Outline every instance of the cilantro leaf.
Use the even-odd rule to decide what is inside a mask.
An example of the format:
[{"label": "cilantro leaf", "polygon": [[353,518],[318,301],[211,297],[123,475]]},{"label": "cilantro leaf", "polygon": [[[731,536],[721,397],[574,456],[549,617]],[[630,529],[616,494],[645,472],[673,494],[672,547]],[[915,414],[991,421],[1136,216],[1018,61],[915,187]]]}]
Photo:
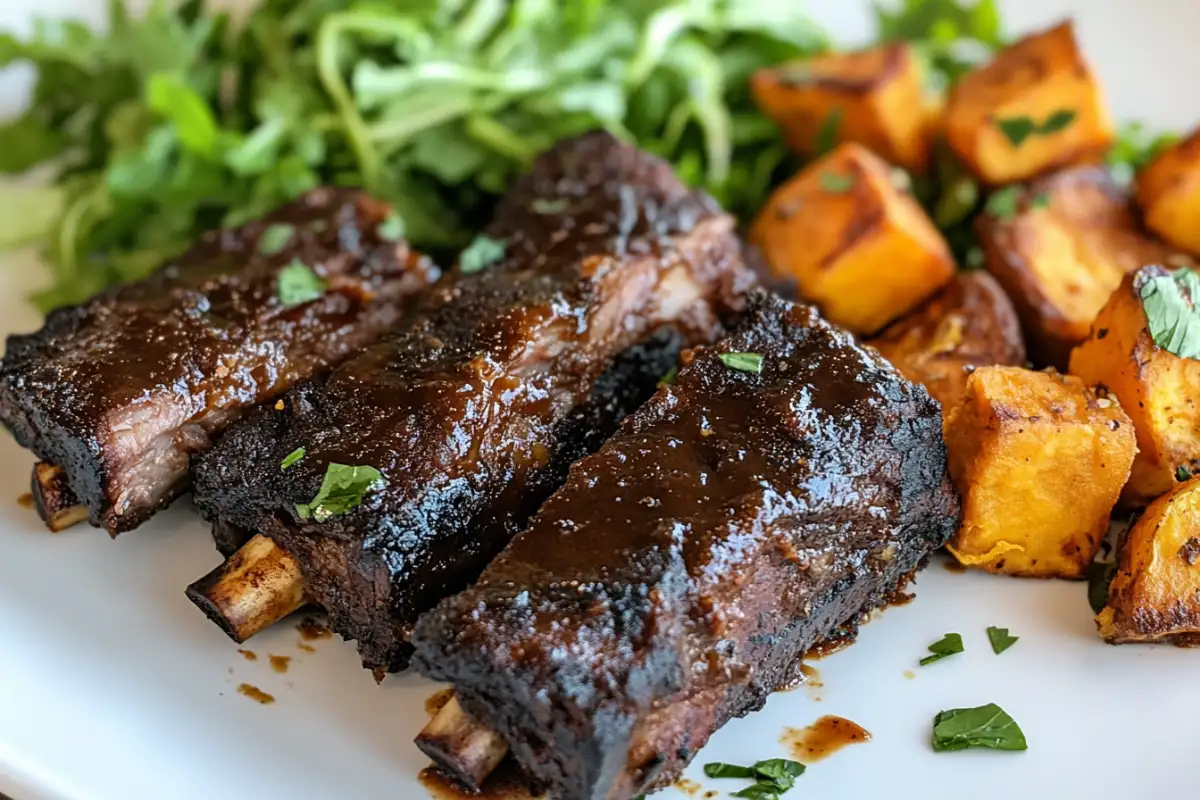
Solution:
[{"label": "cilantro leaf", "polygon": [[719,354],[719,358],[725,366],[734,370],[758,374],[762,371],[764,360],[762,354],[742,352],[728,352]]},{"label": "cilantro leaf", "polygon": [[333,463],[329,464],[318,493],[308,504],[296,504],[296,515],[303,520],[313,519],[321,524],[334,516],[343,514],[361,505],[366,495],[385,486],[386,482],[379,470],[370,466],[352,466]]},{"label": "cilantro leaf", "polygon": [[995,654],[998,655],[1005,651],[1018,641],[1020,637],[1010,636],[1008,628],[1001,628],[993,626],[989,626],[986,630],[990,643]]},{"label": "cilantro leaf", "polygon": [[285,471],[297,463],[305,457],[307,448],[299,447],[287,455],[281,462],[281,471]]},{"label": "cilantro leaf", "polygon": [[475,238],[472,242],[459,256],[459,264],[461,271],[465,274],[473,274],[483,270],[502,259],[506,251],[506,243],[505,241],[481,235]]},{"label": "cilantro leaf", "polygon": [[1193,359],[1200,357],[1200,315],[1195,304],[1200,298],[1200,278],[1192,269],[1184,268],[1168,274],[1152,275],[1142,282],[1140,290],[1142,305],[1147,318],[1148,329],[1156,346],[1178,357]]},{"label": "cilantro leaf", "polygon": [[935,715],[931,745],[936,752],[964,750],[970,748],[985,748],[1014,751],[1028,750],[1025,737],[1017,723],[1005,711],[994,703],[979,707],[946,710]]},{"label": "cilantro leaf", "polygon": [[940,640],[927,647],[932,654],[921,659],[919,663],[923,666],[930,664],[952,655],[964,652],[964,647],[961,635],[957,633],[948,633]]},{"label": "cilantro leaf", "polygon": [[298,259],[295,259],[279,271],[277,278],[277,296],[284,308],[289,308],[304,304],[320,298],[328,288],[328,283],[318,275],[306,264]]}]

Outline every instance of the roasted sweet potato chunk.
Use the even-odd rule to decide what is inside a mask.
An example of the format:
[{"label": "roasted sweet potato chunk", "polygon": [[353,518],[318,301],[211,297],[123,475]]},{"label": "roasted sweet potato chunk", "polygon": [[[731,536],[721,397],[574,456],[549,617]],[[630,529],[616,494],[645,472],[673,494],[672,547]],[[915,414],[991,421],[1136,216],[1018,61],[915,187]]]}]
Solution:
[{"label": "roasted sweet potato chunk", "polygon": [[759,107],[782,127],[789,147],[803,155],[819,155],[822,147],[844,142],[856,142],[866,146],[890,162],[917,171],[925,171],[930,155],[931,127],[925,101],[923,68],[909,44],[887,44],[862,51],[825,54],[756,72],[750,86]]},{"label": "roasted sweet potato chunk", "polygon": [[1101,637],[1112,644],[1164,641],[1193,646],[1200,643],[1200,478],[1192,478],[1156,500],[1123,537],[1117,557],[1117,571],[1110,585],[1107,604],[1096,618]]},{"label": "roasted sweet potato chunk", "polygon": [[946,107],[945,126],[947,141],[960,158],[984,181],[996,185],[1026,180],[1051,169],[1096,160],[1111,146],[1115,134],[1100,84],[1079,50],[1071,23],[1066,23],[1023,39],[1003,50],[990,62],[964,76],[953,88]]},{"label": "roasted sweet potato chunk", "polygon": [[1111,511],[1129,474],[1136,448],[1131,420],[1114,400],[1101,396],[1074,377],[1013,367],[980,367],[970,375],[962,402],[951,411],[944,428],[952,476],[963,500],[963,521],[947,549],[964,565],[998,573],[1032,577],[1083,578],[1108,527]]},{"label": "roasted sweet potato chunk", "polygon": [[869,342],[910,380],[923,384],[947,412],[957,405],[964,391],[968,375],[973,368],[992,365],[1022,366],[1025,362],[1025,349],[1016,314],[1008,297],[992,277],[983,271],[958,274],[947,287],[917,309],[889,326],[881,335]]},{"label": "roasted sweet potato chunk", "polygon": [[1052,365],[1065,370],[1072,348],[1087,337],[1091,324],[1124,275],[1148,263],[1186,263],[1186,258],[1176,250],[1140,231],[1128,198],[1101,168],[1087,167],[1064,171],[1038,181],[1025,188],[1009,187],[992,196],[987,212],[979,217],[977,233],[986,258],[986,267],[1007,291],[1019,313],[1032,360],[1036,366]]},{"label": "roasted sweet potato chunk", "polygon": [[956,264],[945,240],[913,197],[894,186],[888,165],[859,144],[844,144],[798,173],[776,190],[751,227],[751,235],[776,279],[793,285],[801,297],[819,306],[827,318],[859,334],[872,334],[921,303],[952,279]]},{"label": "roasted sweet potato chunk", "polygon": [[[1069,371],[1090,385],[1103,386],[1129,412],[1136,430],[1139,450],[1123,499],[1127,505],[1142,506],[1174,488],[1181,466],[1190,471],[1200,467],[1200,361],[1190,339],[1175,336],[1200,335],[1191,325],[1198,325],[1192,288],[1200,288],[1200,282],[1191,270],[1179,270],[1173,276],[1164,269],[1152,266],[1126,276],[1096,319],[1088,339],[1072,353]],[[1185,305],[1163,310],[1158,304],[1165,296],[1182,301]],[[1156,332],[1151,329],[1147,308],[1154,312]]]},{"label": "roasted sweet potato chunk", "polygon": [[1195,223],[1200,217],[1200,129],[1188,138],[1167,149],[1139,172],[1136,181],[1136,198],[1142,209],[1147,227],[1166,240],[1194,254],[1200,255],[1200,226]]}]

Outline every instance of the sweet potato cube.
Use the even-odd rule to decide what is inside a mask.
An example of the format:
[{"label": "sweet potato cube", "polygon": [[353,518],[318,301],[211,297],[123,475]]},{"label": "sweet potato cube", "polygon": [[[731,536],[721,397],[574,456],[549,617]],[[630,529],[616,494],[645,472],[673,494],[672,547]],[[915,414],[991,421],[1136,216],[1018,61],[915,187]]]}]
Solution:
[{"label": "sweet potato cube", "polygon": [[1098,159],[1111,145],[1115,135],[1101,86],[1080,52],[1071,23],[1064,23],[1047,31],[1027,37],[1006,48],[990,62],[964,76],[952,89],[945,116],[946,140],[959,157],[984,181],[996,185],[1026,180],[1053,168]]},{"label": "sweet potato cube", "polygon": [[941,404],[945,413],[957,405],[963,394],[968,376],[973,368],[992,365],[1022,366],[1025,362],[1025,349],[1016,314],[1011,303],[994,278],[984,272],[959,273],[946,288],[915,310],[886,328],[880,336],[868,342],[912,381],[923,384]]},{"label": "sweet potato cube", "polygon": [[819,155],[823,146],[844,142],[859,142],[893,163],[917,171],[925,171],[930,157],[931,127],[926,106],[922,64],[908,44],[888,44],[861,51],[824,54],[757,72],[751,79],[751,90],[760,108],[783,128],[789,147],[803,155]]},{"label": "sweet potato cube", "polygon": [[[1180,270],[1173,275],[1160,267],[1147,267],[1127,276],[1097,317],[1089,338],[1072,353],[1069,371],[1088,384],[1102,386],[1127,410],[1136,429],[1139,451],[1122,500],[1129,506],[1143,506],[1175,487],[1181,468],[1200,471],[1200,361],[1187,338],[1174,342],[1164,337],[1182,336],[1200,322],[1191,304],[1191,287],[1200,287],[1200,281],[1191,270]],[[1170,310],[1155,315],[1160,345],[1150,327],[1146,304],[1154,310],[1162,291],[1170,295],[1181,289],[1184,299],[1183,317],[1175,317]]]},{"label": "sweet potato cube", "polygon": [[995,193],[977,223],[977,234],[986,259],[986,267],[1006,290],[1018,310],[1034,365],[1066,369],[1071,349],[1085,339],[1097,314],[1126,274],[1150,263],[1186,264],[1187,256],[1140,231],[1128,195],[1099,167],[1083,167],[1066,170],[1036,181],[1026,188],[1010,187]]},{"label": "sweet potato cube", "polygon": [[1110,585],[1107,604],[1096,619],[1101,636],[1110,643],[1169,641],[1189,645],[1200,643],[1200,478],[1192,478],[1153,502],[1142,516],[1123,537],[1117,559],[1117,571]]},{"label": "sweet potato cube", "polygon": [[1032,577],[1083,578],[1108,527],[1110,514],[1128,477],[1136,449],[1134,432],[1128,416],[1114,400],[1102,397],[1078,379],[1052,372],[1038,372],[1015,367],[980,367],[968,379],[963,402],[951,411],[944,428],[952,476],[963,500],[963,523],[947,548],[964,565],[998,573]]},{"label": "sweet potato cube", "polygon": [[798,173],[776,190],[751,227],[751,239],[760,249],[775,279],[792,284],[803,298],[819,306],[827,318],[859,334],[872,334],[915,307],[947,283],[956,271],[953,256],[945,240],[916,201],[892,183],[889,165],[858,144],[844,144]]},{"label": "sweet potato cube", "polygon": [[1136,180],[1136,198],[1142,209],[1147,227],[1166,240],[1195,254],[1200,254],[1200,227],[1195,223],[1200,216],[1200,129],[1189,137],[1163,152],[1140,171]]}]

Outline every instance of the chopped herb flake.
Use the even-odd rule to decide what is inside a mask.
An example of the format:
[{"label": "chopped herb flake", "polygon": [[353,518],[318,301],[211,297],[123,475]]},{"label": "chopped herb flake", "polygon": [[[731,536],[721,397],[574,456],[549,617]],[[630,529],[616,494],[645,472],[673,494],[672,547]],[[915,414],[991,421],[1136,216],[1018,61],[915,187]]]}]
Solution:
[{"label": "chopped herb flake", "polygon": [[1026,140],[1035,135],[1047,136],[1060,132],[1068,127],[1075,119],[1077,114],[1074,110],[1066,109],[1060,109],[1052,114],[1039,124],[1028,116],[1020,116],[1008,118],[997,119],[997,125],[1014,147],[1020,147]]},{"label": "chopped herb flake", "polygon": [[970,748],[985,748],[1014,751],[1027,751],[1027,742],[1019,726],[1005,711],[995,704],[989,704],[981,707],[946,710],[935,716],[932,738],[933,749],[937,752],[964,750]]},{"label": "chopped herb flake", "polygon": [[999,220],[1003,221],[1011,219],[1017,214],[1021,195],[1021,188],[1014,186],[1008,186],[1000,189],[992,193],[988,198],[985,208],[987,213]]},{"label": "chopped herb flake", "polygon": [[725,366],[738,371],[760,374],[762,370],[764,360],[762,355],[756,353],[736,352],[730,352],[728,353],[722,353],[718,356]]},{"label": "chopped herb flake", "polygon": [[773,783],[782,791],[786,791],[792,787],[796,778],[803,774],[805,770],[805,765],[792,760],[780,758],[775,758],[758,762],[752,767],[759,778]]},{"label": "chopped herb flake", "polygon": [[537,198],[532,202],[531,207],[535,213],[543,215],[549,215],[561,213],[568,207],[568,201],[564,198],[549,199],[545,198]]},{"label": "chopped herb flake", "polygon": [[1184,482],[1190,480],[1193,474],[1187,466],[1181,465],[1177,468],[1175,475],[1177,482]]},{"label": "chopped herb flake", "polygon": [[658,386],[669,386],[674,384],[677,377],[678,371],[678,367],[673,367],[658,381]]},{"label": "chopped herb flake", "polygon": [[823,172],[820,176],[820,185],[823,190],[830,193],[839,194],[843,194],[849,191],[855,185],[855,178],[851,175],[844,175],[833,172]]},{"label": "chopped herb flake", "polygon": [[1140,293],[1150,332],[1155,345],[1180,358],[1200,358],[1200,316],[1195,305],[1200,296],[1200,276],[1190,269],[1184,268],[1171,273],[1150,278],[1142,285]]},{"label": "chopped herb flake", "polygon": [[306,449],[303,447],[299,447],[287,455],[281,462],[281,470],[285,471],[305,457],[306,453]]},{"label": "chopped herb flake", "polygon": [[1001,628],[993,626],[989,626],[986,631],[994,653],[998,655],[1005,651],[1018,641],[1020,637],[1010,636],[1008,628]]},{"label": "chopped herb flake", "polygon": [[296,505],[296,513],[303,520],[313,519],[318,522],[324,522],[336,515],[345,513],[361,505],[367,494],[386,485],[384,477],[376,468],[369,466],[351,466],[339,464],[329,464],[318,493],[310,503]]},{"label": "chopped herb flake", "polygon": [[279,272],[277,280],[277,297],[286,308],[294,307],[320,298],[328,288],[328,284],[307,265],[298,259],[294,259]]},{"label": "chopped herb flake", "polygon": [[1030,209],[1042,209],[1050,207],[1051,203],[1051,198],[1049,194],[1045,192],[1040,192],[1031,199],[1028,204]]},{"label": "chopped herb flake", "polygon": [[844,114],[842,108],[836,107],[829,112],[818,131],[815,144],[817,154],[822,155],[832,150],[837,143],[839,131],[843,120]]},{"label": "chopped herb flake", "polygon": [[952,655],[964,652],[964,648],[961,635],[957,633],[948,633],[940,640],[928,646],[931,655],[921,659],[919,663],[923,666],[930,664]]},{"label": "chopped herb flake", "polygon": [[1117,563],[1113,561],[1094,561],[1088,568],[1088,595],[1089,603],[1093,611],[1098,614],[1104,609],[1107,604],[1109,588],[1117,570]]},{"label": "chopped herb flake", "polygon": [[285,249],[291,241],[295,232],[295,226],[285,223],[276,223],[267,227],[261,235],[258,241],[258,252],[265,256],[276,255]]},{"label": "chopped herb flake", "polygon": [[403,219],[393,211],[388,213],[386,217],[376,227],[375,231],[377,236],[384,241],[397,242],[405,236],[405,227]]},{"label": "chopped herb flake", "polygon": [[481,235],[476,237],[471,243],[460,255],[459,260],[460,270],[465,274],[472,274],[483,270],[502,259],[506,250],[506,243],[502,240],[496,239]]}]

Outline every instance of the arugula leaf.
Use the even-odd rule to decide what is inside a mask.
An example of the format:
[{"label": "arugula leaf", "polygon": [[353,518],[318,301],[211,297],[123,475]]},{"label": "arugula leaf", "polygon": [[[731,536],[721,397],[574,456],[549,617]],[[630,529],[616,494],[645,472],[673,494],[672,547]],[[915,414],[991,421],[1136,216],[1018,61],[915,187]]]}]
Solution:
[{"label": "arugula leaf", "polygon": [[927,647],[932,654],[921,659],[919,663],[922,667],[952,655],[964,652],[964,647],[961,635],[957,633],[948,633],[940,640]]},{"label": "arugula leaf", "polygon": [[1025,737],[1019,726],[1005,711],[994,703],[979,707],[946,710],[936,715],[933,728],[932,745],[935,752],[956,751],[971,748],[985,748],[1014,751],[1028,750]]},{"label": "arugula leaf", "polygon": [[298,306],[320,298],[328,288],[328,283],[318,275],[307,265],[298,259],[295,259],[279,271],[277,278],[277,297],[285,308]]},{"label": "arugula leaf", "polygon": [[281,462],[281,471],[285,471],[297,463],[305,457],[307,448],[299,447],[287,455]]},{"label": "arugula leaf", "polygon": [[998,655],[1005,651],[1018,641],[1020,637],[1014,637],[1009,634],[1009,629],[990,626],[986,629],[990,643],[995,654]]},{"label": "arugula leaf", "polygon": [[267,227],[258,240],[258,252],[265,256],[275,255],[283,251],[293,239],[295,232],[295,226],[285,223],[276,223]]},{"label": "arugula leaf", "polygon": [[1200,313],[1195,306],[1200,298],[1200,278],[1192,269],[1184,268],[1172,273],[1150,277],[1141,285],[1140,295],[1150,334],[1156,346],[1178,357],[1193,359],[1200,357]]},{"label": "arugula leaf", "polygon": [[832,194],[843,194],[852,189],[855,184],[855,178],[851,175],[844,175],[833,172],[824,172],[819,175],[820,186],[822,190]]},{"label": "arugula leaf", "polygon": [[504,257],[507,245],[505,241],[481,235],[475,238],[472,242],[459,256],[459,264],[461,271],[465,274],[471,274],[479,272],[499,261]]},{"label": "arugula leaf", "polygon": [[758,374],[762,371],[764,360],[762,354],[743,352],[728,352],[719,354],[719,358],[726,367],[734,370]]},{"label": "arugula leaf", "polygon": [[381,488],[387,484],[381,472],[372,466],[353,466],[331,463],[328,467],[319,490],[315,497],[307,504],[296,504],[296,515],[303,520],[313,519],[321,524],[334,516],[343,514],[361,505],[366,495]]}]

